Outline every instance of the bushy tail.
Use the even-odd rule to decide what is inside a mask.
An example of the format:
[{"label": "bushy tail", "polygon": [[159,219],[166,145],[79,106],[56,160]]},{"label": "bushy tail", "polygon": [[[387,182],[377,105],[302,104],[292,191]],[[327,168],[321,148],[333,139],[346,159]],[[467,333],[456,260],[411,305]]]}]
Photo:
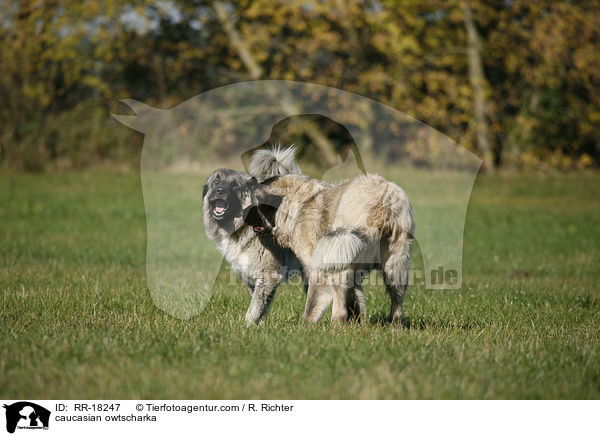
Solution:
[{"label": "bushy tail", "polygon": [[373,245],[375,238],[358,229],[348,228],[338,228],[338,229],[323,236],[318,242],[311,260],[311,269],[314,271],[330,271],[328,272],[342,271],[357,263],[371,263],[373,254],[370,249]]},{"label": "bushy tail", "polygon": [[295,154],[296,150],[294,146],[283,148],[279,145],[269,149],[264,149],[256,151],[252,157],[248,172],[260,181],[277,175],[294,174],[303,174],[295,161]]}]

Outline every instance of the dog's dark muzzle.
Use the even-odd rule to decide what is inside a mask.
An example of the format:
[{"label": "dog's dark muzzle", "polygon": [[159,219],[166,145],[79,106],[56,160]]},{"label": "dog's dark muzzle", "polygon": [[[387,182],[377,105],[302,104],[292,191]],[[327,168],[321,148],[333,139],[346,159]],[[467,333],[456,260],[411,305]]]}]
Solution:
[{"label": "dog's dark muzzle", "polygon": [[273,228],[269,221],[262,211],[259,207],[254,206],[248,210],[245,215],[245,220],[246,224],[250,225],[255,233],[267,233],[271,232]]}]

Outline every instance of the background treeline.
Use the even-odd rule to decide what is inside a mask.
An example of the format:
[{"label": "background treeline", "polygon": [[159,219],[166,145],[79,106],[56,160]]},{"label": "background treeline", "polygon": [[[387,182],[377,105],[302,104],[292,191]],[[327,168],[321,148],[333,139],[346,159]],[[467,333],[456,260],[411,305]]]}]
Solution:
[{"label": "background treeline", "polygon": [[0,0],[0,163],[3,168],[32,169],[83,167],[103,162],[136,164],[142,138],[109,117],[111,112],[124,111],[117,100],[130,97],[161,107],[170,107],[209,89],[249,79],[278,79],[304,81],[340,88],[383,102],[429,124],[482,156],[488,167],[551,168],[576,169],[600,165],[600,1],[450,0],[370,0],[292,1],[271,0],[217,1],[142,0],[136,1]]}]

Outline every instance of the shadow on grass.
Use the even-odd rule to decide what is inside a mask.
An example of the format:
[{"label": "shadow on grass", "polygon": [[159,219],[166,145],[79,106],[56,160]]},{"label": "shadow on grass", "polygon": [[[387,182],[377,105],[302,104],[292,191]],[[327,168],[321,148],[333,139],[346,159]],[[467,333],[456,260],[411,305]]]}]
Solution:
[{"label": "shadow on grass", "polygon": [[[416,316],[412,317],[405,314],[402,321],[402,328],[415,330],[436,329],[445,329],[469,331],[482,328],[483,327],[482,323],[475,320],[459,320],[444,318],[437,319],[423,316]],[[392,324],[387,313],[382,311],[368,317],[368,321],[371,325],[382,326],[389,326]]]}]

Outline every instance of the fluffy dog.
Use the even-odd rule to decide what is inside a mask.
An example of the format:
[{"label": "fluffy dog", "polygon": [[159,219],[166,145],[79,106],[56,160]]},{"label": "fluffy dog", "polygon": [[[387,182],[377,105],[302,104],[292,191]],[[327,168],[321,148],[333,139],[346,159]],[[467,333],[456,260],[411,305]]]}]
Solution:
[{"label": "fluffy dog", "polygon": [[308,278],[309,284],[306,306],[303,318],[310,322],[318,322],[333,300],[332,321],[345,321],[353,316],[362,317],[365,311],[361,281],[365,272],[375,268],[382,272],[391,303],[390,318],[392,322],[401,322],[403,301],[407,286],[413,239],[414,225],[411,205],[404,191],[396,185],[378,176],[366,174],[336,185],[329,184],[301,175],[276,176],[251,187],[253,203],[244,220],[248,225],[270,235],[274,244],[282,249],[291,249],[300,261]]},{"label": "fluffy dog", "polygon": [[[291,148],[283,149],[279,147],[271,150],[260,150],[256,152],[249,170],[250,174],[221,168],[211,174],[203,188],[203,218],[206,234],[210,238],[248,287],[251,295],[251,302],[245,317],[247,324],[259,322],[265,317],[274,296],[276,288],[287,276],[290,271],[301,271],[301,265],[290,249],[278,247],[267,240],[260,242],[261,234],[266,228],[259,223],[253,228],[244,225],[244,219],[248,212],[257,213],[251,206],[256,205],[252,192],[261,180],[271,176],[301,172],[294,160],[295,149]],[[275,205],[278,199],[265,193],[262,199]],[[260,208],[268,215],[272,213],[267,205]],[[264,215],[259,218],[268,223],[268,219]]]}]

